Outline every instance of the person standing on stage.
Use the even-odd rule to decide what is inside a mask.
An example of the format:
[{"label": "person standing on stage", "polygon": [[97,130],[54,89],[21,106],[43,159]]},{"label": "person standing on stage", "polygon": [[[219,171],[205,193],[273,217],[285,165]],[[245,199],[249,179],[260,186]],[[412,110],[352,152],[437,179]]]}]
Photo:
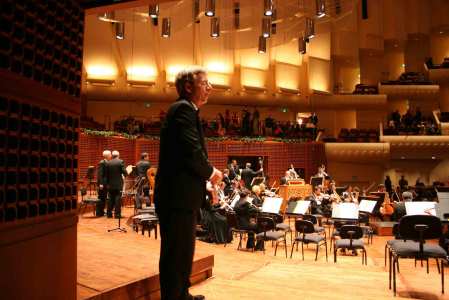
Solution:
[{"label": "person standing on stage", "polygon": [[108,161],[106,165],[107,183],[109,195],[109,202],[107,208],[107,217],[112,219],[112,210],[114,207],[114,214],[115,218],[121,218],[121,199],[123,187],[123,176],[127,175],[124,165],[124,161],[119,158],[119,152],[115,150],[112,153],[112,160]]},{"label": "person standing on stage", "polygon": [[229,165],[228,167],[229,171],[229,178],[231,181],[235,179],[240,173],[238,165],[236,160],[234,158]]},{"label": "person standing on stage", "polygon": [[252,170],[251,167],[251,163],[247,162],[249,163],[246,163],[246,168],[241,171],[241,177],[244,183],[246,188],[249,190],[251,190],[251,185],[252,181],[255,177],[260,176],[263,174],[263,169],[262,167],[257,171]]},{"label": "person standing on stage", "polygon": [[196,223],[200,208],[204,205],[206,197],[206,181],[209,180],[214,186],[222,177],[222,173],[212,166],[209,162],[199,115],[199,110],[207,101],[212,88],[208,80],[207,71],[200,67],[192,67],[181,71],[177,74],[175,84],[179,97],[177,101],[171,105],[161,128],[159,162],[155,184],[154,198],[156,209],[160,224],[161,240],[161,249],[159,265],[161,294],[161,300],[197,300],[206,299],[201,295],[193,296],[189,294],[190,278],[195,245],[196,231]]},{"label": "person standing on stage", "polygon": [[107,198],[107,184],[106,167],[107,163],[111,158],[111,151],[107,150],[103,150],[103,158],[98,164],[97,170],[97,174],[98,196],[99,202],[96,206],[96,216],[100,217],[104,216],[104,210]]},{"label": "person standing on stage", "polygon": [[151,166],[149,159],[149,154],[145,152],[144,151],[141,155],[141,160],[136,164],[137,182],[136,205],[137,210],[142,208],[142,200],[144,196],[148,196],[149,198],[149,184],[147,176],[147,171]]}]

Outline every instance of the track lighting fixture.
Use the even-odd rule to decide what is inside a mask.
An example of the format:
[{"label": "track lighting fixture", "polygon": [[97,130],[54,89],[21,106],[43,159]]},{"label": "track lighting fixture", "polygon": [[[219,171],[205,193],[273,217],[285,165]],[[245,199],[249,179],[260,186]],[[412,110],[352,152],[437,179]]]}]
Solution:
[{"label": "track lighting fixture", "polygon": [[161,36],[164,38],[168,38],[170,37],[171,25],[170,19],[166,17],[162,19],[162,27]]},{"label": "track lighting fixture", "polygon": [[116,34],[116,39],[123,40],[125,37],[125,23],[123,22],[118,22],[114,23]]},{"label": "track lighting fixture", "polygon": [[262,36],[266,38],[270,37],[271,33],[271,17],[264,17],[262,20]]},{"label": "track lighting fixture", "polygon": [[206,16],[210,17],[214,17],[215,15],[215,0],[206,0],[206,8],[205,12]]},{"label": "track lighting fixture", "polygon": [[262,53],[266,53],[266,43],[267,39],[263,36],[259,36],[258,51],[258,52],[262,54]]},{"label": "track lighting fixture", "polygon": [[306,41],[304,37],[305,36],[299,36],[298,41],[298,50],[300,54],[306,54]]},{"label": "track lighting fixture", "polygon": [[212,38],[218,38],[220,34],[219,18],[218,17],[214,17],[212,18],[211,19],[211,30],[210,34]]},{"label": "track lighting fixture", "polygon": [[267,16],[272,16],[273,14],[273,0],[264,0],[264,15]]},{"label": "track lighting fixture", "polygon": [[159,5],[157,4],[153,4],[155,5],[150,5],[149,8],[149,16],[153,19],[158,18],[159,14]]},{"label": "track lighting fixture", "polygon": [[319,18],[324,17],[326,15],[325,8],[325,0],[316,0],[316,16]]},{"label": "track lighting fixture", "polygon": [[314,20],[310,18],[306,18],[305,21],[305,38],[307,42],[315,36],[314,24]]}]

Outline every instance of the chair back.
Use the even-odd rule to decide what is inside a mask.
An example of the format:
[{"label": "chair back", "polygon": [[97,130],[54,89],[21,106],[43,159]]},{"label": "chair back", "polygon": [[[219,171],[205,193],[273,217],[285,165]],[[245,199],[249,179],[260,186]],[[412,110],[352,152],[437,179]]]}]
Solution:
[{"label": "chair back", "polygon": [[299,219],[295,221],[295,228],[296,232],[303,234],[305,234],[314,233],[315,231],[314,226],[312,222],[307,220],[301,220]]},{"label": "chair back", "polygon": [[276,224],[283,223],[284,219],[282,215],[274,213],[263,213],[262,216],[265,216],[273,219]]},{"label": "chair back", "polygon": [[238,220],[236,215],[235,212],[228,212],[227,211],[226,216],[227,223],[229,227],[230,228],[238,229],[239,227]]},{"label": "chair back", "polygon": [[312,222],[313,225],[317,225],[318,223],[318,218],[317,220],[316,216],[309,214],[304,214],[303,216],[303,220],[309,221]]},{"label": "chair back", "polygon": [[402,217],[399,222],[399,234],[401,239],[408,240],[422,241],[432,239],[436,239],[441,237],[442,233],[442,227],[440,219],[438,217],[429,215],[411,215]]},{"label": "chair back", "polygon": [[343,239],[351,239],[349,240],[359,239],[363,237],[363,231],[361,227],[357,225],[343,225],[340,229],[340,237]]},{"label": "chair back", "polygon": [[275,223],[273,219],[269,217],[268,217],[261,216],[257,218],[257,228],[258,228],[260,232],[265,232],[270,231],[275,229]]}]

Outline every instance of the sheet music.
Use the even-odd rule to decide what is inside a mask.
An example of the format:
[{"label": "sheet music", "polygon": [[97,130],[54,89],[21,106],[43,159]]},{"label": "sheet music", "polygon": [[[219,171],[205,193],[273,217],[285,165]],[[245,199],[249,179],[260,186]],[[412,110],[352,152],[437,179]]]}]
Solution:
[{"label": "sheet music", "polygon": [[437,197],[439,201],[438,206],[438,217],[443,218],[444,214],[448,214],[449,212],[449,192],[437,192]]},{"label": "sheet music", "polygon": [[357,204],[353,203],[342,203],[335,205],[332,211],[332,218],[343,219],[358,219],[359,213],[359,209]]},{"label": "sheet music", "polygon": [[406,212],[407,215],[429,215],[436,216],[436,203],[434,202],[405,202]]},{"label": "sheet music", "polygon": [[126,171],[128,175],[131,174],[134,166],[133,165],[129,165],[126,167]]},{"label": "sheet music", "polygon": [[293,211],[290,213],[297,214],[306,214],[307,211],[310,205],[311,201],[297,201]]},{"label": "sheet music", "polygon": [[282,198],[274,197],[268,197],[264,200],[262,208],[262,212],[269,213],[274,213],[278,214],[280,210],[283,200]]},{"label": "sheet music", "polygon": [[361,200],[360,204],[359,205],[359,211],[367,212],[368,213],[372,213],[377,203],[377,201],[369,200]]}]

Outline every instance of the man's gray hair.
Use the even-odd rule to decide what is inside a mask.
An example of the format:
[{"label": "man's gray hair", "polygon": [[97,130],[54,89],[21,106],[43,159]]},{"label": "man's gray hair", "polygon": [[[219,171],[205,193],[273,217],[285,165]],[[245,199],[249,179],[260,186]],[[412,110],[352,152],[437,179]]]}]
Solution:
[{"label": "man's gray hair", "polygon": [[178,72],[176,76],[175,83],[176,89],[180,97],[188,99],[190,97],[190,93],[185,89],[185,83],[188,82],[193,83],[196,75],[200,73],[207,73],[206,69],[200,66],[197,66],[193,65],[195,66],[190,66],[183,69]]},{"label": "man's gray hair", "polygon": [[106,158],[110,156],[111,156],[111,151],[109,150],[104,150],[103,153],[103,157]]},{"label": "man's gray hair", "polygon": [[119,157],[119,151],[115,150],[113,151],[112,152],[112,157],[115,158]]}]

